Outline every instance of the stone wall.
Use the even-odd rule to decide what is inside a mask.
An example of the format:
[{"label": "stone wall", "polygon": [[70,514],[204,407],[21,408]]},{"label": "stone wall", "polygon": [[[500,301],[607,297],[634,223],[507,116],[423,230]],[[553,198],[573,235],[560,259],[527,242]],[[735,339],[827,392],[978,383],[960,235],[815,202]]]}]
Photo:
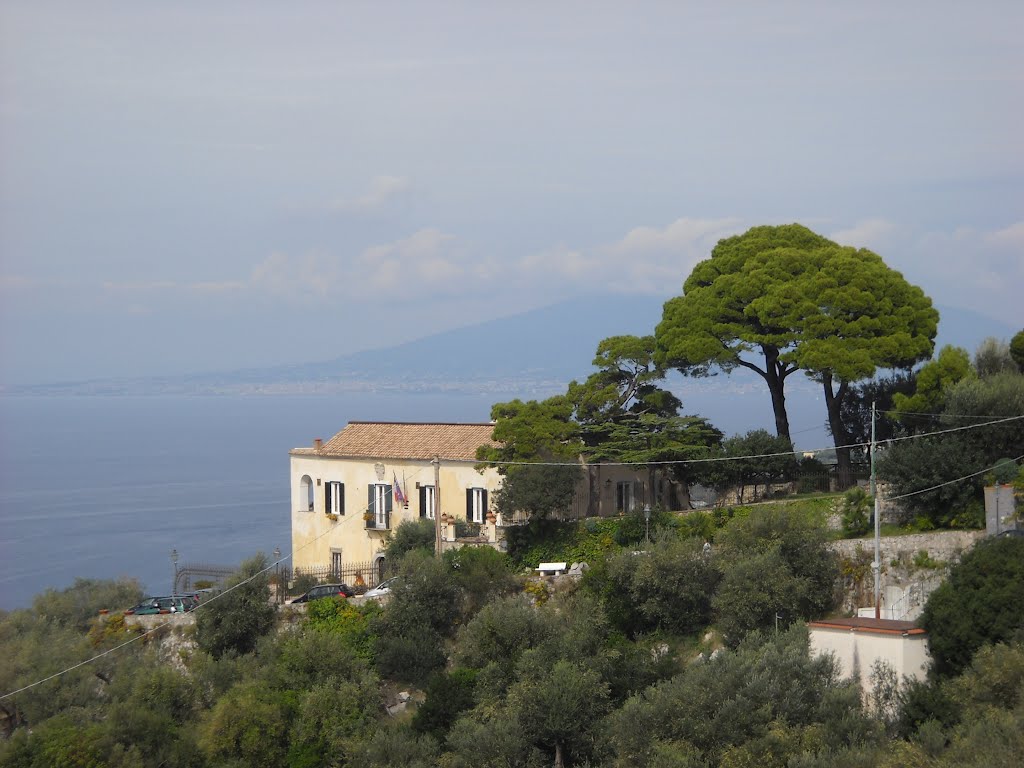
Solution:
[{"label": "stone wall", "polygon": [[[961,553],[973,547],[976,542],[985,536],[984,531],[943,531],[882,537],[881,542],[882,561],[885,563],[901,554],[908,554],[912,557],[922,550],[927,551],[932,558],[948,563],[957,560]],[[873,554],[874,540],[872,536],[858,539],[846,539],[833,542],[830,546],[836,551],[847,556],[852,555],[858,548]]]},{"label": "stone wall", "polygon": [[[950,566],[985,535],[983,531],[942,531],[881,538],[880,544],[881,558],[881,587],[883,618],[914,620],[920,615],[929,594],[941,584]],[[844,611],[855,614],[861,608],[873,614],[874,580],[870,565],[873,559],[874,539],[870,538],[834,541],[829,546],[840,555],[843,593],[842,606]]]},{"label": "stone wall", "polygon": [[166,623],[171,628],[195,625],[195,617],[191,611],[187,613],[151,614],[137,615],[124,615],[125,626],[139,626],[146,632]]}]

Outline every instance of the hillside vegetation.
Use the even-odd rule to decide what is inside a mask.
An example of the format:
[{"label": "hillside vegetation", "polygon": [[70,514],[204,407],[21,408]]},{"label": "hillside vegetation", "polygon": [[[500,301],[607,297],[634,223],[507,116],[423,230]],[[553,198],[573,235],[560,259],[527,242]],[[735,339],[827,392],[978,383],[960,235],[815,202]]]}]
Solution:
[{"label": "hillside vegetation", "polygon": [[[811,658],[802,620],[832,610],[838,573],[814,504],[802,511],[770,506],[656,521],[649,545],[634,518],[583,524],[565,538],[569,551],[589,555],[592,568],[581,581],[536,579],[492,549],[463,549],[439,560],[415,545],[400,558],[400,584],[387,604],[355,606],[338,599],[315,601],[305,614],[278,613],[266,624],[269,593],[259,558],[247,564],[231,593],[200,608],[194,634],[181,637],[170,656],[159,632],[0,700],[6,734],[0,749],[2,766],[536,766],[731,766],[996,765],[1022,753],[1024,654],[1020,607],[991,600],[986,595],[1024,594],[1024,541],[1011,538],[984,544],[952,572],[958,598],[978,609],[968,641],[953,633],[942,641],[956,668],[940,668],[924,683],[900,684],[878,669],[875,700],[862,703],[857,683],[840,681],[830,658]],[[117,613],[99,621],[97,610],[138,596],[134,584],[81,582],[68,590],[40,595],[32,609],[5,614],[0,622],[0,684],[5,692],[21,689],[134,637]],[[945,597],[929,607],[930,616],[959,610]],[[535,542],[519,553],[541,552]]]}]

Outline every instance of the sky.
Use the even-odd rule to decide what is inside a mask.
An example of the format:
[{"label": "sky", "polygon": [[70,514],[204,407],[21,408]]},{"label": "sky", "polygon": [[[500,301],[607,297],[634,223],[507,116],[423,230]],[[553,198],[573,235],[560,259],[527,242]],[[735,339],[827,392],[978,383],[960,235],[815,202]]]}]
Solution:
[{"label": "sky", "polygon": [[846,245],[871,248],[939,304],[970,309],[1014,327],[1023,327],[1024,245],[1024,5],[1018,2],[648,3],[71,2],[0,1],[0,385],[168,374],[318,360],[389,345],[591,293],[645,293],[658,302],[679,293],[684,279],[720,238],[757,225],[799,222]]}]

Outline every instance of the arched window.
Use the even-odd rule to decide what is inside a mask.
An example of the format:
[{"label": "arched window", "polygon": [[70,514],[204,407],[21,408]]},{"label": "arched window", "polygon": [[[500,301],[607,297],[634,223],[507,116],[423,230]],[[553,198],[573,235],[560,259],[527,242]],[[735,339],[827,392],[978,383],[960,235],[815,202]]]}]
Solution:
[{"label": "arched window", "polygon": [[300,481],[301,494],[300,498],[304,500],[306,503],[308,511],[312,512],[314,509],[314,495],[312,481],[308,475],[304,475]]}]

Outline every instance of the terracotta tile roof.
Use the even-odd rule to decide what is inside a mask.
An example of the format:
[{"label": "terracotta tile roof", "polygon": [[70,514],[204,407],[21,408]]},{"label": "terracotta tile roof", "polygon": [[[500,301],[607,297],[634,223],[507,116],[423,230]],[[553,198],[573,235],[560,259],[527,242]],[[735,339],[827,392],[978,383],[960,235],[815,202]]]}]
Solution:
[{"label": "terracotta tile roof", "polygon": [[494,425],[489,423],[419,423],[363,422],[353,421],[319,448],[304,448],[293,450],[294,454],[346,457],[361,457],[379,459],[401,459],[430,460],[436,455],[442,459],[474,460],[478,446],[485,444],[495,445],[491,435]]},{"label": "terracotta tile roof", "polygon": [[823,619],[821,620],[808,622],[808,627],[815,628],[834,629],[875,634],[926,634],[925,630],[917,626],[916,622],[884,619],[878,619],[871,617],[856,617],[852,618]]}]

